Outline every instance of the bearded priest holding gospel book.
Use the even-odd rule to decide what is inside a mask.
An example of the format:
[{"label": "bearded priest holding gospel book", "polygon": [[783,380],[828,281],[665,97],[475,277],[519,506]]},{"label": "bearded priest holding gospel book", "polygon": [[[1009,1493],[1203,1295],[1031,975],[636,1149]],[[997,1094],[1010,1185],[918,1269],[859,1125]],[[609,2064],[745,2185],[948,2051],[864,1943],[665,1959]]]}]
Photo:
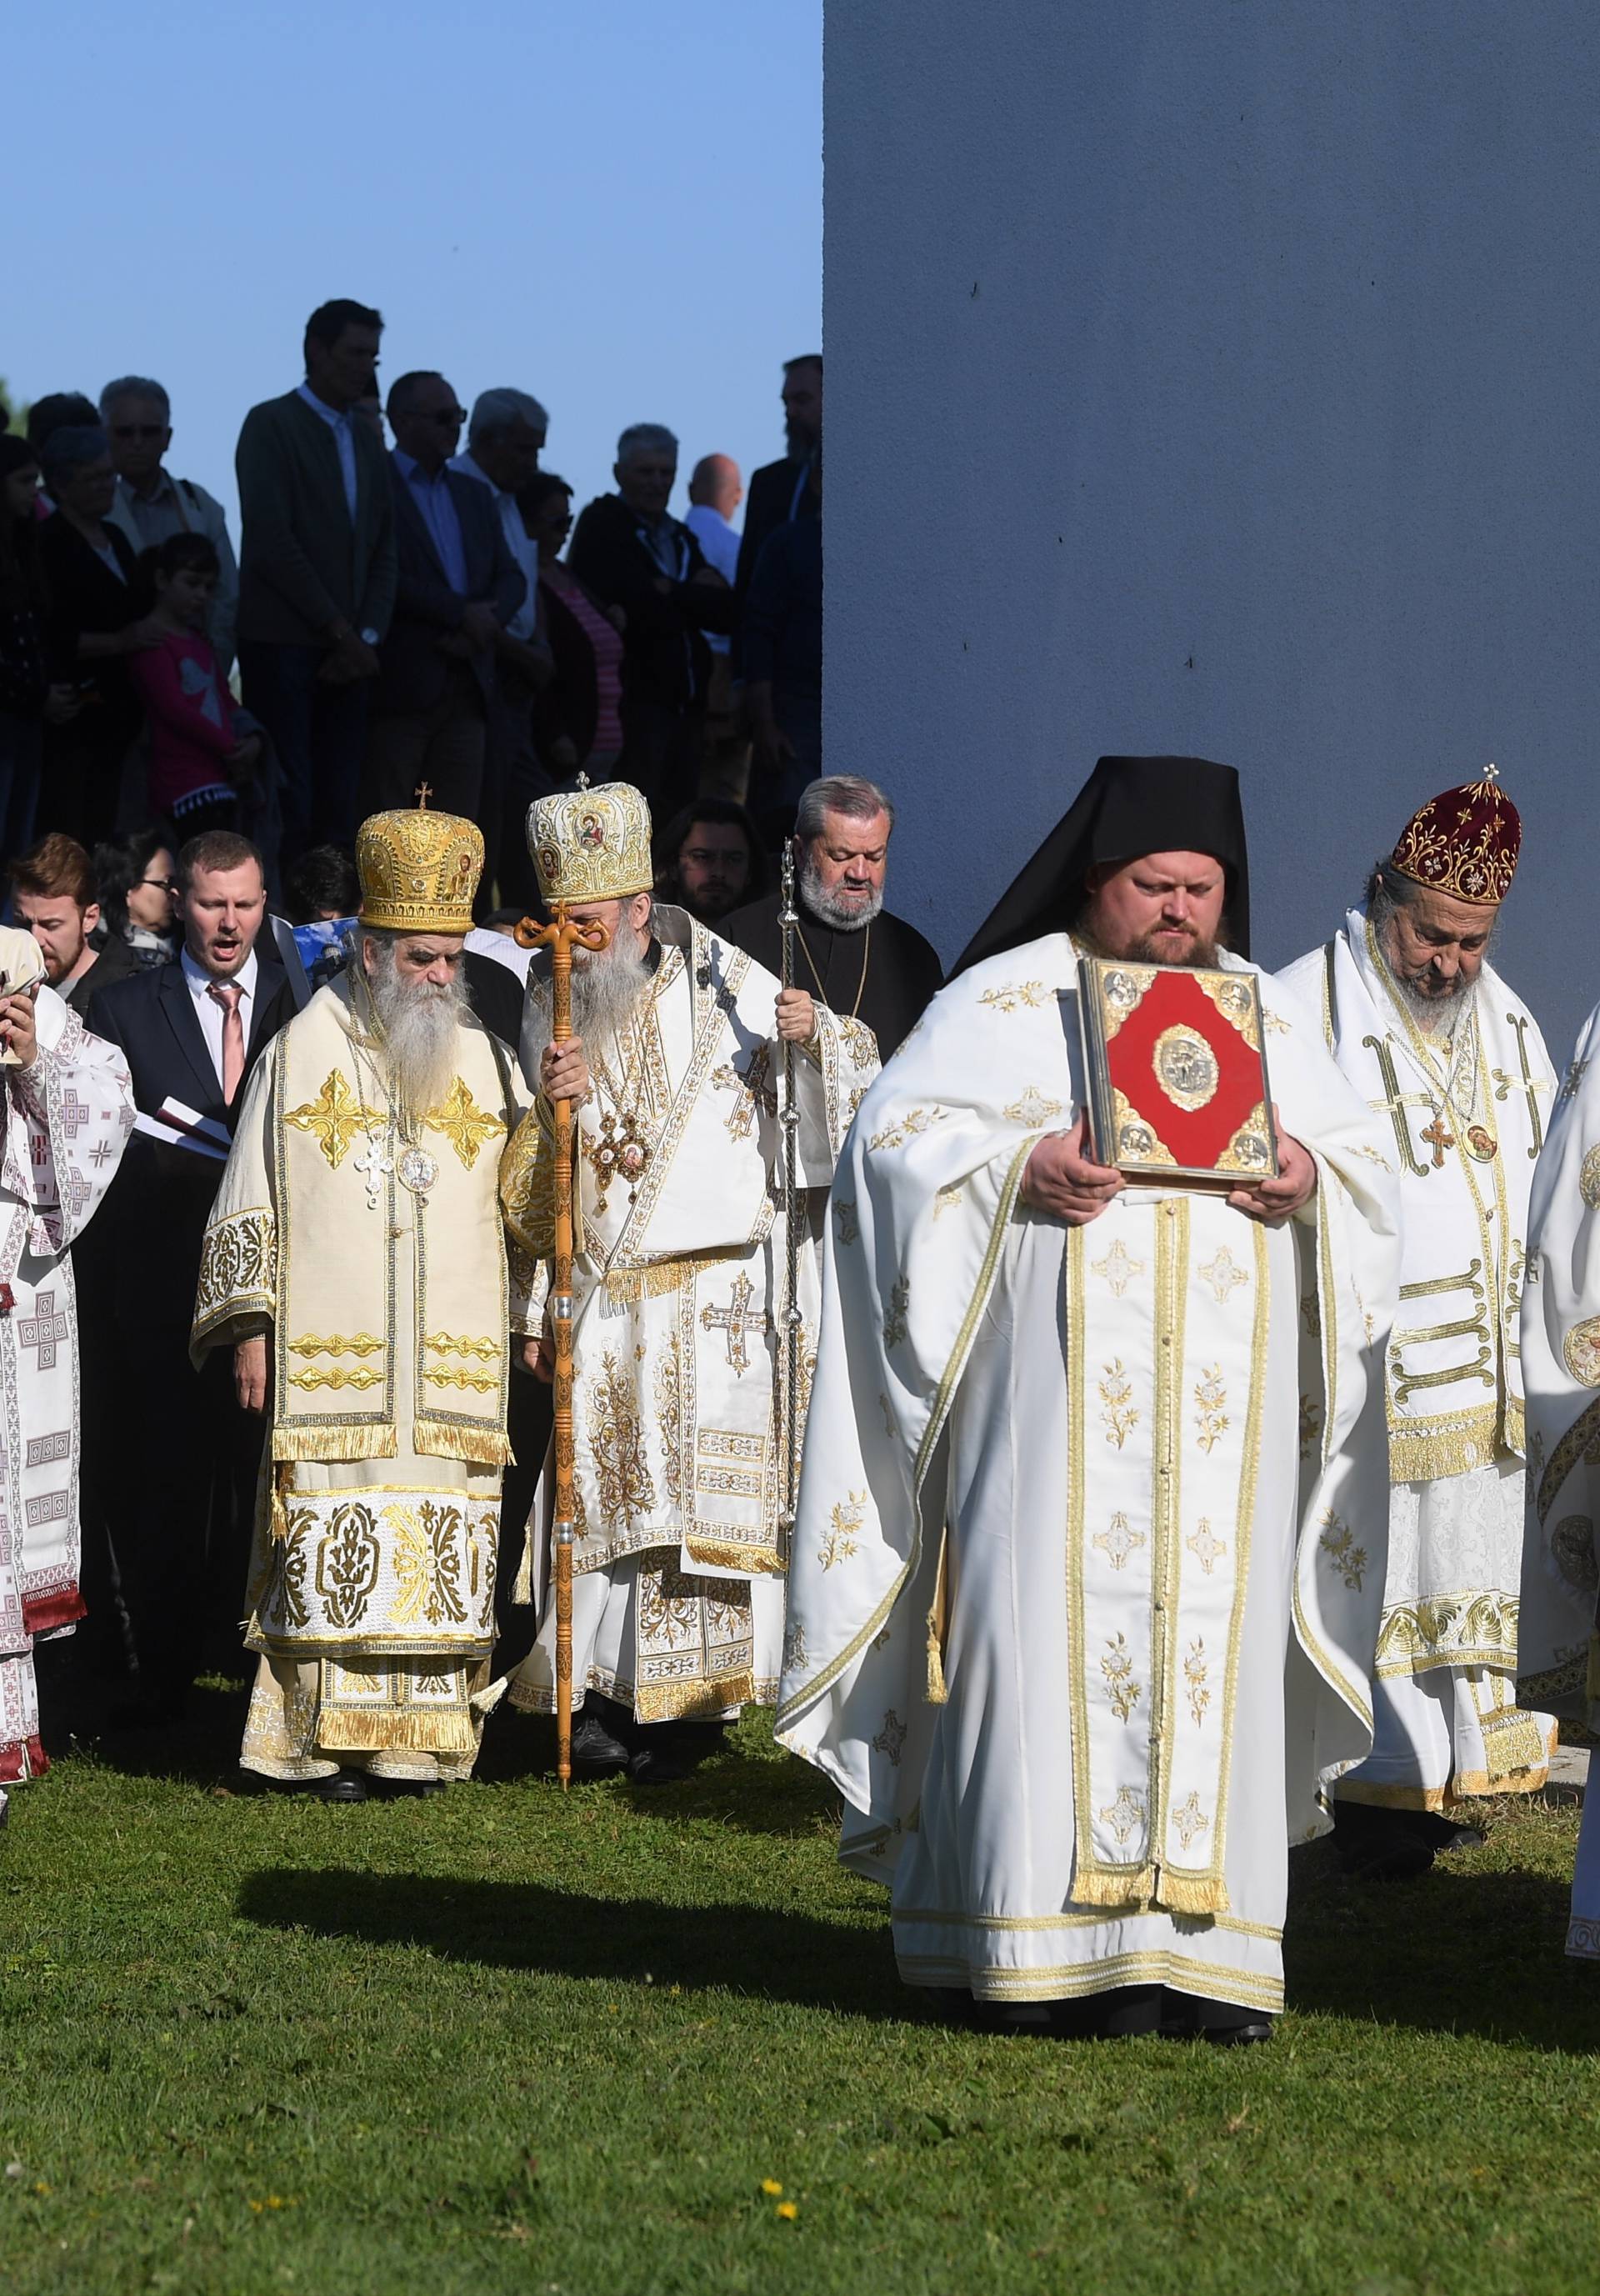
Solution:
[{"label": "bearded priest holding gospel book", "polygon": [[[1266,2039],[1281,2003],[1288,1844],[1326,1831],[1332,1782],[1371,1745],[1371,1661],[1383,1585],[1383,1353],[1395,1290],[1395,1185],[1374,1119],[1338,1072],[1312,1017],[1248,966],[1248,876],[1236,775],[1204,759],[1105,758],[865,1101],[834,1185],[822,1335],[800,1491],[777,1738],[828,1774],[847,1800],[841,1857],[888,1884],[901,1976],[934,1990],[950,2013],[1063,2034],[1197,2033],[1218,2044]],[[1145,1002],[1179,1014],[1147,1047],[1139,1086],[1106,1029],[1120,1107],[1109,1136],[1091,1143],[1079,1003],[1097,977],[1136,1035]],[[1250,1054],[1255,1094],[1215,1122]],[[1377,1496],[1378,1536],[1358,1545],[1349,1529]]]},{"label": "bearded priest holding gospel book", "polygon": [[[549,1272],[554,1248],[554,1103],[575,1101],[573,1775],[593,1777],[626,1767],[642,1784],[680,1775],[743,1703],[773,1702],[779,1671],[787,1558],[781,1369],[786,1283],[779,1113],[785,1043],[793,1050],[800,1219],[800,1420],[818,1321],[818,1269],[811,1244],[841,1141],[877,1065],[870,1032],[848,1027],[677,908],[652,902],[650,814],[638,791],[618,783],[537,800],[528,836],[544,899],[611,936],[603,951],[573,953],[571,1041],[554,1046],[549,955],[536,953],[529,975],[521,1054],[540,1096],[508,1152],[501,1189],[512,1236]],[[554,1709],[554,1603],[547,1604],[535,1647],[507,1685],[513,1705],[544,1713]],[[550,1467],[537,1496],[529,1543],[529,1570],[541,1578],[547,1562],[555,1473]]]},{"label": "bearded priest holding gospel book", "polygon": [[365,1800],[372,1779],[428,1793],[471,1772],[482,1723],[472,1698],[487,1680],[495,1630],[495,1572],[510,1351],[525,1302],[509,1275],[496,1185],[505,1144],[527,1104],[513,1056],[480,1025],[465,1001],[461,956],[483,859],[482,834],[472,821],[423,810],[379,813],[361,825],[356,849],[363,900],[352,964],[276,1037],[255,1070],[203,1247],[192,1349],[232,1347],[240,1402],[271,1417],[256,1524],[245,1642],[261,1656],[242,1751],[242,1767],[338,1802]]}]

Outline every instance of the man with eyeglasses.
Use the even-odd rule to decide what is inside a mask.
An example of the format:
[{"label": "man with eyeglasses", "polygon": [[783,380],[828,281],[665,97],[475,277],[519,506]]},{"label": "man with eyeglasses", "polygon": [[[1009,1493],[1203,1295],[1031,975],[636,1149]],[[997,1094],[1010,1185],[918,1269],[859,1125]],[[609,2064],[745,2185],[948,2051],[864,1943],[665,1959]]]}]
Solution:
[{"label": "man with eyeglasses", "polygon": [[172,439],[169,398],[163,385],[150,378],[128,374],[108,383],[100,397],[100,421],[110,438],[117,479],[116,497],[108,522],[118,526],[137,554],[182,531],[203,534],[217,552],[219,572],[207,626],[208,636],[225,676],[234,660],[239,584],[238,569],[222,504],[193,480],[175,480],[163,464]]},{"label": "man with eyeglasses", "polygon": [[397,444],[390,455],[398,556],[398,586],[394,619],[382,646],[367,761],[367,810],[409,806],[419,782],[426,781],[439,810],[477,817],[483,792],[486,730],[496,689],[497,646],[526,601],[527,581],[510,548],[491,491],[449,467],[465,416],[448,381],[439,373],[419,370],[396,380],[386,407]]}]

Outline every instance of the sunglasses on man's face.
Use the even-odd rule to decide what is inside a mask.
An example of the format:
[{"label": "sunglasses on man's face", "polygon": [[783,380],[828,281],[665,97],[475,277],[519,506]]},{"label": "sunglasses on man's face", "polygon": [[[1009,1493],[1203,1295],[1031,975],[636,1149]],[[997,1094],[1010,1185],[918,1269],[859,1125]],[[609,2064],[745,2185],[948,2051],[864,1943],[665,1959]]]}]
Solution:
[{"label": "sunglasses on man's face", "polygon": [[466,419],[465,411],[459,408],[439,410],[423,418],[441,428],[459,428]]},{"label": "sunglasses on man's face", "polygon": [[166,437],[167,426],[160,424],[119,424],[112,426],[111,436],[124,441],[157,441]]}]

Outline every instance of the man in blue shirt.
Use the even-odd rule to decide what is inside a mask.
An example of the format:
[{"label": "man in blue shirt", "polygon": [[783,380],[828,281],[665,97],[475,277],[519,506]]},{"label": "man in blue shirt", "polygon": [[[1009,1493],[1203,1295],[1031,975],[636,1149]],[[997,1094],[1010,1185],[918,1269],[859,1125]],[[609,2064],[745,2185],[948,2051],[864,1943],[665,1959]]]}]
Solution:
[{"label": "man in blue shirt", "polygon": [[482,799],[486,726],[494,693],[496,644],[526,600],[526,580],[509,548],[490,493],[448,467],[464,416],[451,385],[437,373],[418,372],[401,376],[390,388],[386,411],[397,443],[390,457],[398,562],[395,616],[383,647],[368,751],[366,803],[369,811],[408,805],[420,781],[429,783],[437,808],[475,818]]}]

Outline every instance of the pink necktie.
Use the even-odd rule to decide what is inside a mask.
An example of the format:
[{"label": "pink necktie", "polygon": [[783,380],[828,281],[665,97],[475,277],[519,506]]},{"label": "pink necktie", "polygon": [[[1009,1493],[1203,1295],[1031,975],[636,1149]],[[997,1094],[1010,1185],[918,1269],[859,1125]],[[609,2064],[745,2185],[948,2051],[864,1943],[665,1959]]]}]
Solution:
[{"label": "pink necktie", "polygon": [[222,1045],[222,1078],[225,1103],[231,1106],[242,1076],[244,1065],[244,1041],[240,1007],[243,992],[241,985],[210,983],[208,993],[224,1010]]}]

